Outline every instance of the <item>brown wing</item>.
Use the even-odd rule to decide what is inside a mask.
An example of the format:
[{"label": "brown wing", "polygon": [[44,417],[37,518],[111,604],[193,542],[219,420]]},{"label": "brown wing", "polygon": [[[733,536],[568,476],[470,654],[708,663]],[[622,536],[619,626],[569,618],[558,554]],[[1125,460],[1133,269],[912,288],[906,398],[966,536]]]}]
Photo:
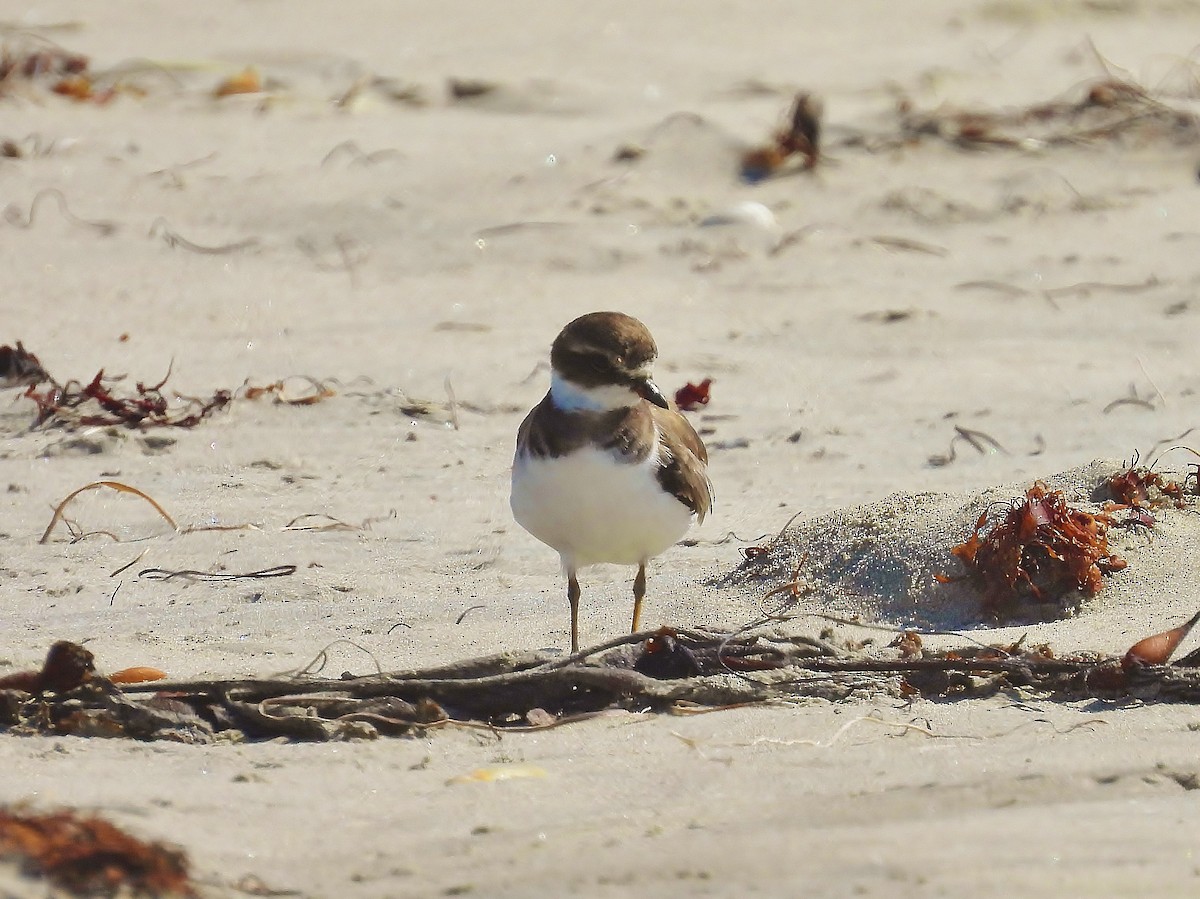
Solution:
[{"label": "brown wing", "polygon": [[526,415],[518,430],[516,452],[519,457],[523,452],[535,456],[552,457],[556,454],[549,438],[543,419],[554,410],[548,395]]},{"label": "brown wing", "polygon": [[555,407],[548,394],[526,417],[518,431],[518,445],[534,456],[561,457],[591,442],[611,451],[618,460],[632,464],[644,460],[652,449],[656,424],[664,444],[659,459],[658,482],[702,520],[711,508],[711,487],[706,474],[707,453],[703,443],[690,424],[680,413],[662,408],[643,401],[630,408],[605,412],[564,412]]},{"label": "brown wing", "polygon": [[707,451],[701,439],[684,416],[677,412],[646,404],[662,436],[665,451],[660,454],[659,483],[696,514],[700,522],[711,508],[712,492],[707,473]]}]

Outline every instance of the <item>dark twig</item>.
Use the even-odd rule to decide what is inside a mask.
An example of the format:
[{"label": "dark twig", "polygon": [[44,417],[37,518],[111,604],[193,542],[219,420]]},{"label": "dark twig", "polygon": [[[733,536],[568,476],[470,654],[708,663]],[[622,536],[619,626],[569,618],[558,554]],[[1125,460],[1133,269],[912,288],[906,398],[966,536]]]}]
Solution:
[{"label": "dark twig", "polygon": [[1129,396],[1120,397],[1110,402],[1103,407],[1102,413],[1107,414],[1119,407],[1125,405],[1130,405],[1148,409],[1154,411],[1156,407],[1152,399],[1147,399],[1140,396],[1135,385],[1131,383]]},{"label": "dark twig", "polygon": [[464,610],[455,620],[455,625],[461,625],[470,612],[481,609],[486,608],[486,605],[473,605]]},{"label": "dark twig", "polygon": [[289,677],[296,677],[313,676],[320,673],[325,667],[329,660],[329,651],[332,647],[342,644],[349,645],[365,654],[373,663],[378,674],[383,674],[382,668],[374,654],[356,642],[345,638],[339,638],[327,644],[305,665],[298,670],[287,672],[282,676]]},{"label": "dark twig", "polygon": [[955,436],[951,439],[947,454],[930,456],[928,462],[931,467],[942,467],[951,463],[957,458],[956,444],[961,441],[965,442],[982,455],[986,454],[990,449],[1006,455],[1008,451],[996,440],[985,432],[954,425]]},{"label": "dark twig", "polygon": [[326,254],[311,239],[303,237],[297,239],[296,244],[298,248],[313,264],[318,271],[327,272],[345,272],[349,278],[352,289],[359,286],[358,268],[368,259],[369,253],[355,238],[342,234],[335,234],[332,239],[334,248],[337,252],[338,259],[336,263],[326,262],[322,257]]},{"label": "dark twig", "polygon": [[1102,292],[1122,294],[1140,293],[1163,285],[1169,282],[1164,282],[1153,275],[1141,282],[1131,283],[1082,282],[1076,284],[1062,287],[1045,289],[1043,293],[1048,297],[1087,296],[1095,292]]},{"label": "dark twig", "polygon": [[258,246],[260,242],[257,238],[250,238],[226,244],[214,246],[206,246],[197,244],[183,237],[173,230],[166,218],[160,217],[153,222],[149,231],[149,237],[161,236],[168,246],[172,248],[180,248],[194,253],[206,255],[223,255],[247,250]]},{"label": "dark twig", "polygon": [[1174,444],[1188,436],[1197,430],[1196,426],[1187,429],[1183,432],[1175,436],[1162,439],[1155,443],[1144,455],[1148,461],[1150,467],[1157,465],[1163,455],[1176,449],[1190,449],[1189,447],[1172,445],[1157,456],[1155,455],[1159,449],[1168,444]]},{"label": "dark twig", "polygon": [[112,221],[86,220],[78,217],[70,209],[66,199],[62,192],[54,187],[40,190],[33,198],[28,213],[24,213],[13,203],[5,208],[4,219],[16,227],[27,230],[34,226],[38,212],[43,202],[49,199],[54,200],[62,217],[69,223],[93,229],[103,236],[112,235],[119,226]]},{"label": "dark twig", "polygon": [[[363,530],[361,526],[353,525],[323,513],[306,513],[290,520],[282,529],[286,531],[354,531]],[[320,525],[314,522],[323,521]]]},{"label": "dark twig", "polygon": [[145,549],[135,557],[132,560],[111,572],[110,571],[109,577],[114,577],[120,574],[130,568],[144,557],[149,550]]},{"label": "dark twig", "polygon": [[159,568],[144,569],[138,572],[138,577],[149,580],[164,581],[180,578],[197,581],[214,582],[248,579],[263,579],[289,576],[297,572],[297,566],[289,564],[249,572],[239,573],[210,572],[188,569],[172,571]]},{"label": "dark twig", "polygon": [[349,157],[352,165],[372,165],[383,159],[398,157],[402,158],[404,154],[393,148],[387,148],[369,153],[363,150],[359,144],[352,140],[346,140],[334,146],[321,161],[320,165],[324,167],[338,157],[343,155]]}]

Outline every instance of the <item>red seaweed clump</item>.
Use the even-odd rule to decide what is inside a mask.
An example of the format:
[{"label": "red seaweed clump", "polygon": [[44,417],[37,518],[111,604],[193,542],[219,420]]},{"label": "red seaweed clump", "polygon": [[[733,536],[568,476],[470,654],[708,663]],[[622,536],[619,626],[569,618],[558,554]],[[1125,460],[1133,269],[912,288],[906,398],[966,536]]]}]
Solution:
[{"label": "red seaweed clump", "polygon": [[1056,604],[1062,607],[1075,595],[1093,596],[1103,587],[1105,575],[1124,569],[1128,563],[1108,550],[1107,531],[1112,522],[1106,513],[1093,514],[1070,506],[1061,490],[1051,490],[1040,480],[1027,490],[1024,499],[1013,502],[1002,516],[989,523],[990,512],[983,513],[970,537],[950,550],[967,568],[967,576],[982,592],[985,613],[998,618],[1010,616],[1035,605]]}]

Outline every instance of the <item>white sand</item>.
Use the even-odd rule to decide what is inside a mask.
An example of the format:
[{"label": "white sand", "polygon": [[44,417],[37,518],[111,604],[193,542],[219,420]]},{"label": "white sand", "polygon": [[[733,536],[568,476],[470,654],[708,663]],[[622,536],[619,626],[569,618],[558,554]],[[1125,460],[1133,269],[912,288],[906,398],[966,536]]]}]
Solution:
[{"label": "white sand", "polygon": [[[506,478],[516,424],[547,386],[542,363],[558,327],[581,312],[614,307],[643,318],[659,340],[661,387],[714,377],[712,404],[696,419],[710,445],[717,505],[694,545],[674,548],[653,567],[645,623],[736,625],[755,615],[754,592],[710,586],[788,519],[836,523],[890,494],[947,493],[957,509],[989,489],[1147,450],[1199,424],[1196,150],[1164,136],[1031,150],[963,150],[932,141],[870,152],[849,138],[895,134],[894,99],[990,110],[1080,95],[1103,72],[1092,47],[1119,73],[1156,90],[1186,89],[1199,14],[1188,5],[1146,3],[689,4],[683,14],[630,4],[472,3],[446,8],[381,3],[84,4],[61,1],[13,6],[0,17],[90,56],[97,71],[154,61],[125,80],[146,90],[102,106],[73,103],[37,86],[4,97],[0,136],[49,152],[0,162],[0,199],[19,221],[41,189],[60,190],[74,216],[116,225],[110,234],[68,220],[45,198],[30,229],[0,222],[4,284],[1,344],[21,339],[58,380],[119,372],[191,395],[297,375],[339,379],[338,396],[307,408],[246,401],[157,447],[133,433],[26,432],[33,406],[10,391],[0,398],[2,674],[36,665],[55,639],[85,640],[103,670],[154,664],[174,676],[270,674],[301,666],[335,640],[327,672],[401,668],[492,652],[566,645],[568,616],[555,556],[510,521]],[[332,745],[182,746],[74,739],[0,739],[0,801],[96,809],[140,833],[184,846],[211,895],[242,895],[231,886],[247,875],[309,897],[647,895],[1192,895],[1200,884],[1193,707],[1040,702],[1006,695],[985,701],[792,705],[682,718],[615,716],[525,737],[442,731],[427,739]],[[1130,569],[1070,620],[1020,629],[1038,641],[1115,652],[1199,609],[1195,524],[1175,518],[1154,548],[1129,547]],[[825,98],[828,157],[814,173],[745,186],[736,179],[738,152],[768,137],[801,87]],[[173,535],[141,502],[111,493],[88,494],[70,508],[79,525],[133,538],[38,542],[54,504],[78,486],[108,476],[147,490],[183,525],[256,523],[258,529]],[[600,569],[584,577],[583,642],[618,634],[629,616],[629,571]],[[245,571],[296,563],[293,578],[213,584],[138,580],[139,568]],[[698,223],[748,200],[770,208],[779,230]],[[354,523],[396,510],[364,532],[283,531],[295,516],[320,512]],[[270,94],[211,99],[216,83],[251,63],[262,71]],[[544,777],[447,785],[480,765],[535,765]],[[170,247],[152,227],[160,217],[183,238],[209,247],[255,239],[253,248],[214,256]],[[942,467],[956,425],[987,433],[1007,451],[980,455],[962,443]],[[458,104],[446,99],[447,78],[494,81],[494,93]],[[404,413],[408,398],[446,404],[448,381],[458,401],[457,431],[441,405],[426,417]],[[938,502],[912,502],[912,534],[929,533]],[[389,99],[371,78],[423,95],[424,106]],[[43,895],[41,887],[2,880],[3,895]],[[612,161],[629,144],[647,150],[635,163]]]}]

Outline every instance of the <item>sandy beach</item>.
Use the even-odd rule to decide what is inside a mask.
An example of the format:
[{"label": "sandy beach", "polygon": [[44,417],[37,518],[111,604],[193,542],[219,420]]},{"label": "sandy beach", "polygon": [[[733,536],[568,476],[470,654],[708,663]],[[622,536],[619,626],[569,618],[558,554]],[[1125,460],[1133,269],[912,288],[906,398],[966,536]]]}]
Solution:
[{"label": "sandy beach", "polygon": [[[761,599],[804,557],[809,588],[793,611],[856,618],[866,626],[955,630],[977,641],[1113,654],[1200,611],[1200,519],[1188,508],[1161,512],[1152,530],[1111,536],[1129,566],[1059,620],[993,623],[965,584],[945,592],[932,577],[987,503],[1008,503],[1040,478],[1078,490],[1092,471],[1115,472],[1136,458],[1183,482],[1200,428],[1197,5],[1185,2],[691,3],[684,11],[622,3],[429,6],[228,0],[182,7],[136,1],[106,8],[60,0],[9,5],[0,17],[6,59],[87,57],[74,97],[55,91],[70,71],[13,71],[0,84],[0,255],[6,275],[0,344],[22,343],[59,384],[124,374],[113,390],[159,384],[177,410],[228,390],[232,400],[191,427],[41,426],[23,386],[0,391],[0,675],[37,667],[57,639],[85,644],[101,671],[152,665],[175,679],[278,676],[323,658],[323,676],[418,668],[507,651],[566,650],[569,620],[558,558],[512,522],[507,489],[516,426],[547,389],[549,343],[569,319],[612,308],[642,318],[659,342],[656,380],[666,392],[711,377],[711,403],[689,416],[708,444],[716,504],[707,522],[651,566],[645,624],[733,630],[761,615]],[[1199,711],[1190,703],[1057,699],[1005,689],[987,698],[946,701],[868,692],[835,702],[807,698],[688,716],[620,711],[530,734],[447,727],[415,739],[191,744],[0,734],[0,804],[97,812],[140,836],[183,848],[202,896],[404,897],[409,896],[1190,896],[1200,890]],[[801,90],[822,99],[821,159],[751,183],[738,174],[743,154],[772,140]],[[603,567],[584,573],[580,640],[595,645],[628,629],[630,569]],[[881,559],[919,560],[920,583],[837,579],[835,559],[858,552],[864,520],[878,521]],[[46,536],[55,507],[76,488],[107,479],[134,486],[158,501],[179,528],[127,493],[87,491]],[[147,569],[242,574],[294,565],[290,576],[208,580],[138,576]],[[0,897],[46,896],[47,886],[0,862]],[[775,539],[777,571],[746,577],[744,551]],[[869,632],[812,616],[788,626],[851,640]],[[479,768],[513,775],[473,781]]]}]

